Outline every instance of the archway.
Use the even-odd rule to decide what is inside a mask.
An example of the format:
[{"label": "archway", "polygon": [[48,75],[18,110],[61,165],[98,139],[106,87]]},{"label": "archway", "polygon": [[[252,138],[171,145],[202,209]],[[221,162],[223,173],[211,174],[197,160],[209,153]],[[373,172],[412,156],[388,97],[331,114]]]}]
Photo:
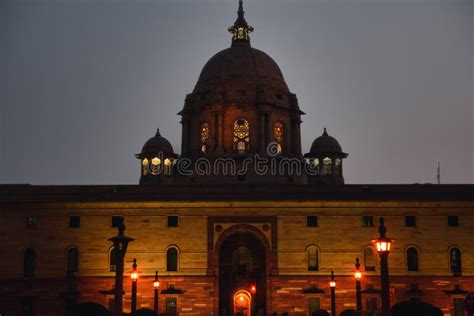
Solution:
[{"label": "archway", "polygon": [[233,309],[234,315],[239,316],[251,316],[252,297],[249,291],[245,290],[237,290],[234,295],[233,298]]},{"label": "archway", "polygon": [[266,314],[266,306],[267,252],[266,248],[260,239],[253,232],[243,229],[239,229],[227,235],[221,244],[218,250],[219,254],[219,315],[224,316],[242,316]]}]

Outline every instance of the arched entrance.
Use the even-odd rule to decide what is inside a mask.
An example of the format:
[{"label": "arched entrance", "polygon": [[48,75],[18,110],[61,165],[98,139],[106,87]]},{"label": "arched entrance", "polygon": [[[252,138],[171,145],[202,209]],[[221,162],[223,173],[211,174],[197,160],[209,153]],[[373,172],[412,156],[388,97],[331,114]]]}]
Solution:
[{"label": "arched entrance", "polygon": [[239,290],[237,291],[236,291],[233,297],[233,309],[234,315],[239,316],[251,316],[252,296],[247,290]]},{"label": "arched entrance", "polygon": [[219,316],[231,316],[266,315],[266,281],[267,275],[266,262],[267,258],[266,249],[262,242],[254,233],[244,229],[240,229],[233,232],[223,240],[218,250],[219,252]]}]

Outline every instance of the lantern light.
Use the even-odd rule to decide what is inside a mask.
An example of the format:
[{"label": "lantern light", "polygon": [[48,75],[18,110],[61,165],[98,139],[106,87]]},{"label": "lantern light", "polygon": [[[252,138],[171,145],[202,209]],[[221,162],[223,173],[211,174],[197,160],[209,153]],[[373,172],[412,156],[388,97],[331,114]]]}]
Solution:
[{"label": "lantern light", "polygon": [[256,286],[254,285],[252,285],[250,291],[251,289],[251,291],[254,295],[256,292]]},{"label": "lantern light", "polygon": [[379,229],[380,237],[376,239],[373,239],[372,242],[375,243],[377,251],[380,255],[387,255],[390,253],[391,249],[391,244],[394,240],[395,239],[387,238],[386,235],[386,228],[384,224],[384,219],[380,217],[380,225]]},{"label": "lantern light", "polygon": [[360,270],[358,270],[354,272],[354,278],[358,281],[360,281],[362,277],[362,274]]}]

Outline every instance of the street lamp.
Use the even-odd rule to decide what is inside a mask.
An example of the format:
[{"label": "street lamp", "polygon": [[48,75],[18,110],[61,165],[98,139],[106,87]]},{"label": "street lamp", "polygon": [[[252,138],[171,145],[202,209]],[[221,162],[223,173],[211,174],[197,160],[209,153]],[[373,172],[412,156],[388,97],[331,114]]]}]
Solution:
[{"label": "street lamp", "polygon": [[158,271],[155,271],[155,278],[153,283],[154,291],[154,310],[158,315],[158,292],[160,284],[159,280],[158,279]]},{"label": "street lamp", "polygon": [[359,258],[356,258],[355,268],[356,267],[354,274],[354,277],[356,281],[356,310],[361,312],[362,308],[361,289],[361,285],[362,273],[360,270],[360,265]]},{"label": "street lamp", "polygon": [[132,281],[132,292],[131,307],[131,311],[132,315],[136,312],[137,288],[137,284],[138,276],[136,259],[134,257],[132,268],[133,268],[132,272],[130,276]]},{"label": "street lamp", "polygon": [[329,283],[331,290],[331,316],[335,316],[336,315],[336,311],[335,292],[336,282],[334,279],[334,271],[331,271],[331,280]]},{"label": "street lamp", "polygon": [[125,226],[122,220],[118,227],[118,232],[117,236],[107,239],[113,243],[113,253],[115,256],[116,261],[115,280],[114,307],[114,316],[122,316],[122,309],[123,287],[123,281],[124,259],[127,249],[129,242],[134,241],[134,239],[124,235]]},{"label": "street lamp", "polygon": [[386,232],[387,230],[384,224],[384,218],[381,216],[380,221],[379,231],[380,235],[379,238],[372,240],[375,244],[380,257],[381,275],[380,273],[381,281],[381,287],[382,309],[382,316],[390,316],[390,296],[389,292],[390,286],[389,281],[388,260],[388,256],[391,250],[391,244],[394,240],[386,237]]}]

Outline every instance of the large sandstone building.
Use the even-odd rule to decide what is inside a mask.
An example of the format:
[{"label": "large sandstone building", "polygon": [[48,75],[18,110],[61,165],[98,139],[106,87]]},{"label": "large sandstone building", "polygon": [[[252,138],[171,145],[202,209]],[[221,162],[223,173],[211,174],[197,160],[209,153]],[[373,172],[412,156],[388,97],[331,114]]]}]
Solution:
[{"label": "large sandstone building", "polygon": [[124,310],[130,311],[132,260],[137,259],[139,273],[137,302],[139,308],[153,308],[153,282],[156,270],[160,279],[159,311],[168,315],[269,315],[287,312],[291,315],[309,315],[320,309],[330,310],[329,276],[333,270],[337,281],[336,296],[337,313],[355,307],[354,262],[360,257],[362,273],[362,309],[370,313],[380,310],[380,269],[378,256],[371,241],[378,236],[378,219],[384,216],[389,236],[395,239],[389,261],[391,303],[412,300],[421,300],[437,306],[447,315],[462,316],[464,295],[474,289],[474,185],[344,185],[342,161],[346,156],[337,140],[326,133],[316,138],[308,152],[303,155],[300,137],[301,111],[296,96],[291,93],[277,64],[266,53],[251,47],[249,35],[254,29],[246,23],[240,2],[237,21],[228,29],[232,34],[232,45],[212,57],[204,67],[195,88],[187,97],[182,112],[182,154],[175,153],[171,144],[159,132],[145,143],[137,157],[140,161],[140,186],[52,186],[0,185],[0,315],[64,315],[67,307],[75,302],[94,302],[113,310],[113,291],[116,260],[109,238],[117,234],[117,225],[124,221],[127,235],[133,237],[125,257]]}]

